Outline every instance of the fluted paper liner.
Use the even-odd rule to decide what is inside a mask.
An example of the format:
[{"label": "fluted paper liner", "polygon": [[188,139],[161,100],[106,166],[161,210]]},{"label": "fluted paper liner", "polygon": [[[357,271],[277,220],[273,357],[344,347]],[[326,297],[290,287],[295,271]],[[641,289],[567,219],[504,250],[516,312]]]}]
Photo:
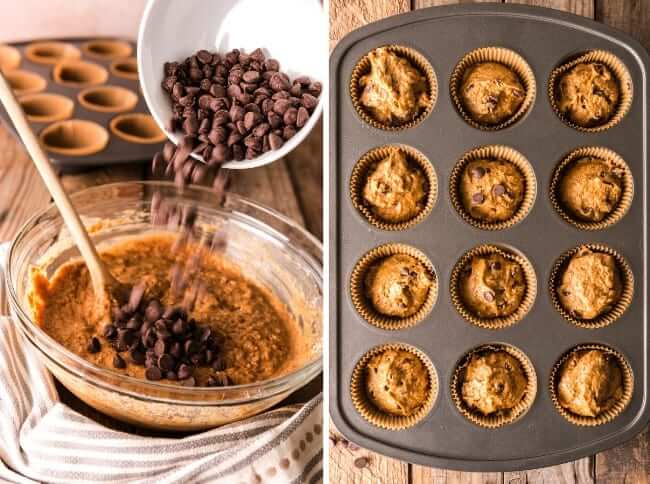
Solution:
[{"label": "fluted paper liner", "polygon": [[[463,416],[476,425],[490,429],[498,428],[512,423],[525,415],[532,405],[535,399],[537,390],[537,378],[535,370],[528,357],[519,349],[507,344],[491,343],[474,348],[464,355],[455,368],[450,387],[452,400],[458,410]],[[469,407],[462,398],[462,387],[465,371],[473,355],[489,351],[501,351],[506,352],[518,360],[527,379],[527,385],[522,399],[515,407],[489,415],[484,415],[476,410]]]},{"label": "fluted paper liner", "polygon": [[107,39],[98,39],[86,42],[81,47],[83,52],[90,57],[106,60],[111,59],[122,58],[130,56],[133,50],[131,45],[127,42],[119,40]]},{"label": "fluted paper liner", "polygon": [[56,65],[53,70],[53,78],[55,82],[67,86],[80,88],[98,85],[105,83],[108,78],[108,71],[103,67],[94,63],[76,60],[78,61],[64,61]]},{"label": "fluted paper liner", "polygon": [[[438,289],[437,277],[432,264],[423,252],[411,246],[404,244],[390,243],[376,247],[368,252],[355,264],[350,281],[350,289],[353,305],[361,317],[369,323],[382,329],[391,330],[397,330],[411,327],[423,320],[433,307],[436,301]],[[432,284],[424,304],[415,314],[405,318],[401,318],[384,315],[376,311],[366,296],[365,283],[366,274],[371,267],[385,258],[397,254],[402,254],[411,256],[418,260],[426,269],[432,277]]]},{"label": "fluted paper liner", "polygon": [[[510,49],[499,47],[490,46],[476,49],[466,54],[458,63],[453,70],[450,81],[450,94],[453,102],[462,118],[469,124],[475,128],[487,131],[494,131],[503,129],[511,125],[521,118],[533,104],[536,96],[536,84],[533,71],[523,57]],[[465,71],[474,65],[488,62],[492,62],[501,64],[511,69],[518,77],[525,91],[525,97],[519,108],[512,116],[501,123],[494,125],[487,125],[476,122],[465,109],[459,93]]]},{"label": "fluted paper liner", "polygon": [[[393,231],[400,231],[409,229],[421,222],[430,214],[437,199],[437,178],[434,168],[427,158],[419,151],[409,146],[403,145],[388,145],[373,149],[365,154],[356,164],[352,172],[350,182],[350,195],[353,206],[357,209],[370,224],[382,230]],[[397,148],[403,151],[409,164],[419,168],[426,180],[426,195],[423,208],[416,216],[406,221],[394,223],[385,221],[373,213],[371,205],[363,198],[363,191],[368,174],[373,166],[389,156],[391,151]]]},{"label": "fluted paper liner", "polygon": [[100,112],[119,112],[130,111],[136,106],[138,99],[137,94],[130,90],[120,86],[99,86],[85,89],[79,93],[77,97],[80,104],[89,110]]},{"label": "fluted paper liner", "polygon": [[71,44],[57,41],[41,41],[35,42],[28,45],[25,50],[25,55],[30,61],[41,64],[56,64],[65,60],[75,60],[81,58],[81,52],[78,48]]},{"label": "fluted paper liner", "polygon": [[130,113],[116,116],[110,122],[110,130],[117,136],[131,143],[145,144],[160,143],[167,139],[165,134],[158,126],[151,115],[140,113]]},{"label": "fluted paper liner", "polygon": [[[631,367],[626,358],[619,352],[607,346],[600,344],[581,344],[566,352],[554,366],[549,379],[549,390],[552,402],[559,413],[567,420],[573,424],[579,426],[587,426],[591,427],[605,424],[610,422],[623,412],[630,403],[634,389],[634,380]],[[557,392],[557,386],[561,377],[560,370],[562,366],[573,353],[586,350],[600,350],[615,358],[622,373],[623,394],[620,400],[611,408],[594,417],[582,416],[573,413],[561,406]]]},{"label": "fluted paper liner", "polygon": [[432,111],[437,99],[438,91],[437,79],[434,71],[431,65],[425,57],[414,49],[400,45],[386,45],[387,50],[399,56],[408,60],[420,73],[426,77],[428,86],[429,102],[428,106],[424,109],[413,119],[406,123],[398,125],[388,125],[380,122],[374,119],[371,113],[367,112],[364,107],[360,102],[360,97],[363,90],[359,83],[361,77],[370,72],[370,61],[367,54],[361,58],[356,65],[352,73],[350,83],[350,94],[353,106],[361,119],[366,123],[378,129],[389,131],[398,131],[414,127],[423,121]]},{"label": "fluted paper liner", "polygon": [[[620,221],[630,208],[634,194],[634,183],[630,168],[621,156],[609,149],[601,147],[582,147],[571,152],[558,164],[553,173],[549,194],[552,205],[561,218],[570,224],[581,230],[591,231],[604,229]],[[560,182],[566,171],[573,163],[584,157],[591,157],[599,159],[622,171],[622,194],[617,206],[601,222],[591,222],[577,219],[570,211],[566,210],[560,198],[559,191]]]},{"label": "fluted paper liner", "polygon": [[16,96],[20,96],[28,94],[32,94],[43,91],[47,85],[46,79],[35,73],[23,70],[13,70],[5,74],[5,78],[8,82],[12,90]]},{"label": "fluted paper liner", "polygon": [[[551,106],[556,114],[564,123],[573,128],[582,132],[594,133],[604,131],[618,124],[628,112],[632,103],[633,95],[633,88],[632,79],[627,69],[621,60],[614,55],[606,51],[600,50],[593,50],[559,66],[552,71],[548,83],[548,95]],[[557,93],[558,85],[563,75],[578,64],[592,62],[602,63],[610,69],[618,81],[620,91],[619,102],[612,117],[603,124],[592,127],[583,127],[573,122],[561,113],[557,104]]]},{"label": "fluted paper liner", "polygon": [[19,102],[28,119],[33,122],[46,123],[67,119],[71,117],[74,109],[74,102],[66,96],[49,93],[37,93],[20,97]]},{"label": "fluted paper liner", "polygon": [[[397,431],[413,427],[429,414],[437,397],[438,391],[438,380],[436,371],[430,359],[419,349],[403,343],[390,343],[375,347],[366,352],[356,365],[351,376],[350,391],[353,404],[361,416],[371,424],[383,429]],[[409,416],[396,416],[384,412],[375,407],[367,395],[365,384],[365,370],[371,358],[388,350],[401,350],[410,352],[419,358],[428,371],[429,383],[429,395],[417,412]]]},{"label": "fluted paper liner", "polygon": [[21,55],[18,49],[12,46],[0,44],[0,71],[6,73],[16,69],[19,67],[21,60]]},{"label": "fluted paper liner", "polygon": [[[536,199],[537,182],[533,168],[526,158],[519,152],[509,147],[501,145],[489,145],[473,149],[463,155],[452,170],[449,183],[450,195],[452,205],[464,221],[477,228],[490,231],[503,230],[511,227],[523,220],[529,213]],[[519,207],[512,217],[504,221],[490,222],[474,218],[465,208],[462,202],[462,198],[459,192],[459,187],[465,167],[471,162],[481,159],[510,162],[520,171],[524,179],[524,197]]]},{"label": "fluted paper liner", "polygon": [[[557,260],[553,266],[549,282],[549,288],[553,305],[564,319],[579,327],[589,329],[597,329],[610,325],[623,315],[631,303],[634,292],[634,277],[630,265],[622,255],[605,244],[588,243],[575,247],[563,253]],[[572,256],[576,254],[581,248],[587,248],[594,252],[604,253],[614,257],[621,279],[622,291],[619,299],[611,310],[593,319],[579,319],[570,314],[561,304],[557,292],[561,277]]]},{"label": "fluted paper liner", "polygon": [[96,153],[104,149],[108,143],[109,135],[105,128],[98,124],[90,121],[78,119],[59,121],[48,126],[40,132],[39,137],[42,144],[48,151],[69,156],[84,156]]},{"label": "fluted paper liner", "polygon": [[[494,245],[484,244],[476,247],[465,253],[454,266],[451,275],[450,288],[452,304],[463,318],[475,326],[488,329],[502,329],[513,325],[523,319],[530,309],[535,301],[537,289],[537,281],[533,266],[526,258],[504,248]],[[498,254],[511,261],[517,262],[523,271],[525,283],[525,293],[519,306],[510,316],[491,318],[482,318],[476,315],[466,306],[460,293],[459,287],[464,270],[475,256],[486,256],[493,254]]]},{"label": "fluted paper liner", "polygon": [[138,80],[138,74],[137,59],[133,58],[122,59],[116,60],[111,63],[110,68],[111,73],[116,76],[122,78],[133,80]]}]

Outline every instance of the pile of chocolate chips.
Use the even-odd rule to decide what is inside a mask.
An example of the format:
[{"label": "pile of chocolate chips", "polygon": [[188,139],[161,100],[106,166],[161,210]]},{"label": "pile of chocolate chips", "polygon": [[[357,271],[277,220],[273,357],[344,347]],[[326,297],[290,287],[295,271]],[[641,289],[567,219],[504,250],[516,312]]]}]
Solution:
[{"label": "pile of chocolate chips", "polygon": [[[257,49],[247,54],[236,49],[224,55],[201,50],[181,62],[165,62],[162,87],[168,94],[172,103],[173,114],[168,127],[170,131],[182,130],[184,135],[175,154],[168,151],[159,157],[159,165],[164,160],[179,172],[190,153],[200,153],[206,162],[211,166],[234,160],[252,159],[267,151],[278,149],[306,124],[317,105],[322,89],[321,83],[312,81],[307,77],[299,77],[291,81],[285,73],[281,72],[278,60],[266,58],[261,49]],[[193,176],[192,169],[186,168],[185,178],[201,177],[201,172]]]},{"label": "pile of chocolate chips", "polygon": [[[221,352],[223,337],[205,326],[188,317],[187,313],[181,308],[165,307],[156,299],[144,300],[144,284],[139,284],[133,287],[127,304],[113,308],[112,321],[103,328],[103,335],[118,353],[114,356],[113,367],[124,370],[128,363],[146,367],[145,376],[148,380],[156,381],[163,379],[179,381],[186,386],[195,386],[197,382],[193,376],[194,369],[198,367],[211,367],[215,373],[207,380],[207,386],[226,386],[230,384]],[[97,337],[93,337],[88,344],[88,349],[92,354],[101,351],[101,343]]]}]

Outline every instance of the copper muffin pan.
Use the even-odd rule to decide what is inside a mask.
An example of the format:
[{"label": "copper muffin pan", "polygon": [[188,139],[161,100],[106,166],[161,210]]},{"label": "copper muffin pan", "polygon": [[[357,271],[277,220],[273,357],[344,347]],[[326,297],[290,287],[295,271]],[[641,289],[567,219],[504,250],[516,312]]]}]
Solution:
[{"label": "copper muffin pan", "polygon": [[[0,61],[6,77],[28,116],[30,122],[53,162],[61,171],[72,172],[98,166],[151,160],[165,139],[164,135],[148,112],[139,84],[135,54],[136,47],[132,42],[116,39],[94,38],[84,39],[39,40],[0,46]],[[10,124],[5,111],[0,107],[0,115]]]},{"label": "copper muffin pan", "polygon": [[[335,425],[346,437],[365,448],[412,463],[470,471],[500,471],[541,467],[574,460],[620,444],[644,429],[650,416],[648,388],[647,183],[646,155],[649,57],[635,40],[607,26],[563,12],[526,6],[474,4],[429,8],[387,19],[356,30],[340,42],[330,61],[331,102],[330,131],[330,408]],[[430,412],[414,426],[399,430],[385,430],[369,423],[355,408],[349,387],[355,366],[372,347],[400,342],[418,348],[432,361],[438,376],[438,395]],[[396,44],[417,50],[432,66],[438,82],[438,98],[432,111],[419,125],[396,131],[379,130],[366,122],[355,111],[350,94],[350,76],[360,59],[374,48]],[[437,278],[438,297],[431,311],[416,325],[396,330],[376,328],[355,310],[349,284],[356,263],[373,248],[390,243],[406,244],[422,251],[433,265]],[[372,149],[393,144],[404,144],[421,152],[431,163],[438,177],[438,196],[432,211],[418,224],[401,231],[389,231],[372,224],[354,207],[348,190],[356,162]],[[454,166],[469,150],[490,144],[512,147],[529,161],[536,179],[536,195],[529,213],[517,223],[499,230],[485,230],[467,223],[452,205],[449,183]],[[468,251],[483,244],[491,244],[524,256],[532,264],[538,284],[532,307],[520,321],[500,329],[480,328],[465,320],[452,303],[450,282],[454,265]],[[488,131],[475,128],[461,118],[451,98],[449,82],[457,62],[474,49],[489,46],[505,47],[521,54],[533,71],[538,93],[526,114],[504,129]],[[489,344],[505,344],[519,349],[531,360],[538,389],[529,411],[516,420],[498,428],[480,427],[461,414],[452,401],[451,383],[457,363],[470,349]],[[613,324],[593,330],[570,323],[554,308],[548,284],[555,262],[566,251],[582,244],[603,244],[625,257],[634,274],[634,292],[628,308]],[[583,230],[563,219],[552,206],[549,190],[555,167],[572,151],[583,146],[603,146],[623,157],[634,178],[634,195],[627,213],[616,223],[599,230]],[[632,79],[633,97],[629,111],[615,126],[597,133],[583,132],[566,125],[554,112],[546,94],[549,76],[555,68],[578,55],[597,49],[611,52],[626,65]],[[606,345],[624,356],[632,369],[634,385],[631,401],[612,421],[589,427],[578,426],[565,419],[554,406],[548,387],[553,367],[568,350],[582,344]]]}]

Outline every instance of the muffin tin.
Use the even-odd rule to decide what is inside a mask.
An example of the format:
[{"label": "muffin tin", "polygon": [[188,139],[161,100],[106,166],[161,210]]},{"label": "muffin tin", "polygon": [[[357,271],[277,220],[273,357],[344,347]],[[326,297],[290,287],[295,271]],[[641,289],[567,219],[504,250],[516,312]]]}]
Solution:
[{"label": "muffin tin", "polygon": [[[62,39],[18,43],[2,47],[0,62],[10,84],[22,88],[14,91],[28,115],[33,128],[43,143],[52,161],[61,171],[70,172],[92,167],[140,161],[150,161],[166,137],[149,114],[139,86],[134,44],[126,41],[113,39]],[[7,113],[0,106],[0,115],[9,123]],[[16,65],[16,52],[20,56]]]},{"label": "muffin tin", "polygon": [[[647,152],[648,55],[636,41],[602,24],[557,11],[513,5],[462,5],[424,9],[391,18],[359,29],[340,42],[331,59],[330,176],[330,396],[332,417],[339,431],[361,446],[396,458],[425,465],[463,470],[500,471],[548,466],[590,455],[623,442],[642,430],[648,422],[647,301]],[[350,77],[360,59],[373,49],[385,45],[406,46],[424,56],[436,73],[438,96],[431,113],[416,126],[390,131],[371,126],[357,114],[350,96]],[[350,196],[350,180],[356,163],[370,150],[392,144],[404,144],[421,152],[432,164],[438,179],[437,200],[431,212],[416,225],[395,231],[373,226],[355,207]],[[372,424],[356,410],[350,389],[354,369],[369,351],[386,344],[408,344],[422,351],[436,368],[438,392],[431,411],[413,427],[388,431]],[[403,243],[421,251],[432,263],[437,280],[437,299],[431,311],[417,324],[399,329],[382,329],[366,321],[355,308],[350,283],[357,262],[379,245]],[[503,145],[518,151],[529,161],[536,178],[536,194],[529,212],[520,222],[500,230],[485,230],[468,224],[452,205],[449,183],[455,165],[470,150],[485,145]],[[537,282],[535,301],[522,320],[501,329],[479,328],[463,318],[453,305],[450,286],[454,266],[469,250],[488,243],[524,256],[532,264]],[[452,102],[449,83],[455,66],[469,51],[486,46],[506,47],[520,54],[533,70],[538,94],[525,114],[508,127],[494,131],[480,130],[464,121]],[[628,308],[613,324],[597,329],[582,328],[564,319],[553,305],[548,285],[556,261],[567,251],[582,244],[603,244],[625,257],[634,275],[634,292]],[[509,345],[524,353],[534,368],[537,391],[531,407],[515,421],[494,429],[471,423],[454,405],[451,386],[457,365],[470,350],[488,344]],[[634,180],[634,194],[627,213],[616,223],[600,230],[583,230],[565,221],[553,207],[549,191],[555,167],[573,150],[586,146],[606,147],[619,154],[628,165]],[[612,53],[626,65],[632,79],[633,97],[628,113],[614,126],[601,132],[584,132],[567,125],[554,113],[547,95],[547,83],[553,70],[574,57],[597,48]],[[629,405],[610,422],[595,426],[580,426],[565,419],[555,407],[548,388],[553,368],[568,350],[584,344],[604,345],[623,355],[630,366],[635,384]]]}]

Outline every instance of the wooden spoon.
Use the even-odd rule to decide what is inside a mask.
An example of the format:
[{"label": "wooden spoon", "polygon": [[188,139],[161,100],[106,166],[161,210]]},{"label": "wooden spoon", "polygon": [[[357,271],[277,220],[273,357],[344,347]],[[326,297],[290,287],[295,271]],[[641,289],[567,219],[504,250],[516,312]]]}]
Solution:
[{"label": "wooden spoon", "polygon": [[124,296],[124,286],[114,278],[100,258],[88,234],[62,185],[49,160],[32,130],[26,117],[4,76],[0,72],[0,100],[4,106],[19,136],[24,144],[62,216],[63,220],[80,252],[89,270],[97,303],[104,308],[108,308],[111,294],[121,300]]}]

